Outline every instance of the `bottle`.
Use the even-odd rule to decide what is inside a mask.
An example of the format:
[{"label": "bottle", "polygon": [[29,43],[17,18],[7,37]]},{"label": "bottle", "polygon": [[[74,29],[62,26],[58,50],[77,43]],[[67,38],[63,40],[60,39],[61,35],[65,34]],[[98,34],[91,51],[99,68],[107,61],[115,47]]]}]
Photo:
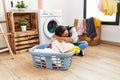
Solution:
[{"label": "bottle", "polygon": [[17,8],[14,7],[14,5],[13,1],[10,2],[11,6],[11,10],[9,11],[17,11]]}]

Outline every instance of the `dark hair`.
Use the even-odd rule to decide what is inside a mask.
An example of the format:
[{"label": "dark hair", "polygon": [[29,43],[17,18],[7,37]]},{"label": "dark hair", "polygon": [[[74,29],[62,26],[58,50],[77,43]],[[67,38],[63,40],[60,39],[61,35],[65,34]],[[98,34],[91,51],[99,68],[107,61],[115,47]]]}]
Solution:
[{"label": "dark hair", "polygon": [[55,35],[60,36],[61,37],[64,32],[66,28],[64,26],[60,25],[61,26],[57,26],[55,30]]},{"label": "dark hair", "polygon": [[66,28],[68,31],[68,37],[71,37],[72,35],[71,28],[72,30],[73,26],[66,26]]}]

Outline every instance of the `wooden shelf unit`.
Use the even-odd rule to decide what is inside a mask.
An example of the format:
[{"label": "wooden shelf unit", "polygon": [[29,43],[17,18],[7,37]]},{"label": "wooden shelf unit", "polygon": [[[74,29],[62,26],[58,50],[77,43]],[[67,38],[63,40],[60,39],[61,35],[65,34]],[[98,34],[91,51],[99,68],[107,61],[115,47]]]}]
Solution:
[{"label": "wooden shelf unit", "polygon": [[[38,32],[38,16],[37,12],[8,12],[7,15],[8,31],[9,32],[13,34],[9,37],[10,44],[11,43],[12,43],[11,46],[13,52],[17,54],[18,53],[22,53],[28,51],[28,49],[38,44],[39,43]],[[26,19],[29,23],[27,26],[27,31],[22,31],[19,23],[19,19],[20,20],[22,19]]]}]

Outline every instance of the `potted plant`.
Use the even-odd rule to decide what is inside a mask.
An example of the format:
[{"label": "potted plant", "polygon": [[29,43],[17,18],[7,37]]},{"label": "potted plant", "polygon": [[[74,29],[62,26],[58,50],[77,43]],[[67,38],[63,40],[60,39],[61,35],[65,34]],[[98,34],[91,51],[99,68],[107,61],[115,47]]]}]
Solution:
[{"label": "potted plant", "polygon": [[23,2],[25,1],[20,1],[22,2],[17,2],[16,8],[17,7],[19,11],[24,11],[28,6]]},{"label": "potted plant", "polygon": [[19,21],[22,31],[26,31],[27,27],[28,21],[24,19],[22,19]]}]

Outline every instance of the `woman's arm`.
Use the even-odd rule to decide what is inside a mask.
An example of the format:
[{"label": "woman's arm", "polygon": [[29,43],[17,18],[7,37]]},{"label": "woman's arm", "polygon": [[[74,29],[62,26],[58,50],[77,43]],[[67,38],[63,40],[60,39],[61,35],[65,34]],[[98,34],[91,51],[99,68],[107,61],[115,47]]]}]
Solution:
[{"label": "woman's arm", "polygon": [[70,37],[61,37],[54,35],[52,37],[57,39],[58,41],[62,41],[70,43],[73,43],[74,42],[72,38]]},{"label": "woman's arm", "polygon": [[70,43],[73,43],[78,41],[78,35],[75,28],[74,27],[71,29],[72,35],[71,37],[60,37],[56,35],[53,35],[52,37],[57,39],[58,41],[62,41]]}]

